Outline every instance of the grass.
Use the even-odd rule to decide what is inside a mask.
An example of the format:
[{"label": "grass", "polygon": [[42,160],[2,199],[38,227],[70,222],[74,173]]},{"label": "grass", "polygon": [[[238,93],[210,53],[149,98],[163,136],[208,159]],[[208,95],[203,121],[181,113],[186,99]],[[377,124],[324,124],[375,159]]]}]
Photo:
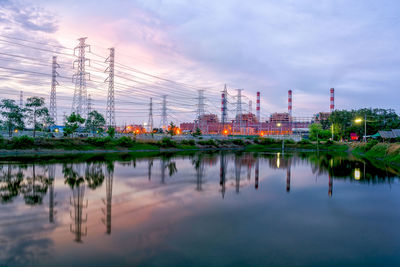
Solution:
[{"label": "grass", "polygon": [[400,166],[400,143],[379,143],[375,141],[369,142],[371,143],[354,146],[354,148],[352,151],[353,155],[366,158],[372,161],[380,161],[384,163],[393,165]]}]

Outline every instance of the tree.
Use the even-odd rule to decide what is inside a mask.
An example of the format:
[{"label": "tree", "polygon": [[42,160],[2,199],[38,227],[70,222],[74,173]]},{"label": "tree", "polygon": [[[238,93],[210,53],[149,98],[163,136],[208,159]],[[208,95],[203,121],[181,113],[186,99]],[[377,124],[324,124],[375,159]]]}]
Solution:
[{"label": "tree", "polygon": [[14,129],[18,129],[22,130],[24,127],[23,114],[24,110],[17,105],[16,104],[14,100],[8,99],[2,99],[0,103],[1,114],[4,119],[3,126],[8,130],[10,138],[12,135],[12,133]]},{"label": "tree", "polygon": [[105,121],[104,116],[95,110],[94,110],[88,114],[88,117],[86,121],[86,129],[93,133],[93,132],[98,131],[103,131],[103,127],[105,126]]},{"label": "tree", "polygon": [[33,137],[37,136],[36,135],[36,130],[39,129],[44,129],[44,127],[48,126],[55,123],[51,117],[50,117],[48,109],[43,105],[45,105],[44,98],[40,97],[31,97],[27,99],[26,108],[27,109],[25,109],[28,114],[29,122],[34,125],[33,126]]},{"label": "tree", "polygon": [[331,135],[331,131],[327,130],[323,130],[321,124],[314,123],[309,126],[310,134],[309,136],[311,140],[315,141],[316,140],[324,140],[329,139]]},{"label": "tree", "polygon": [[176,134],[176,130],[177,128],[173,122],[170,122],[170,124],[168,128],[167,133],[171,135],[172,136]]},{"label": "tree", "polygon": [[80,114],[75,114],[75,112],[73,112],[68,118],[67,116],[67,121],[64,130],[66,134],[70,135],[74,133],[78,128],[82,126],[82,125],[85,121],[86,120],[79,115]]},{"label": "tree", "polygon": [[113,138],[114,138],[115,134],[115,128],[113,127],[109,127],[111,128],[108,128],[107,132],[110,137]]},{"label": "tree", "polygon": [[197,137],[202,135],[202,133],[199,127],[197,127],[196,130],[192,135],[192,136]]}]

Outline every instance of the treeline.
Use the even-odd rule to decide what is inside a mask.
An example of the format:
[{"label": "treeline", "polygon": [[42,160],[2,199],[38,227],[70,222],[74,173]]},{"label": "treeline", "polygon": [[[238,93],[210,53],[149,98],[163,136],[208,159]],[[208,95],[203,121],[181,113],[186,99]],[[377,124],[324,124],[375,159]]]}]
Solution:
[{"label": "treeline", "polygon": [[[49,111],[45,104],[44,97],[33,97],[27,98],[25,105],[23,106],[18,105],[14,100],[8,99],[2,99],[0,102],[0,115],[1,113],[0,125],[1,129],[7,131],[10,137],[12,136],[13,132],[25,129],[26,125],[32,126],[34,138],[36,135],[36,131],[49,131],[50,127],[55,123],[52,117],[50,116]],[[82,128],[89,132],[100,132],[104,130],[105,124],[104,116],[95,110],[93,110],[88,114],[87,119],[82,118],[80,115],[73,113],[66,118],[65,133],[69,135]],[[109,133],[113,135],[113,130]]]},{"label": "treeline", "polygon": [[331,138],[333,131],[334,140],[343,140],[350,139],[350,133],[357,133],[361,138],[364,134],[364,122],[366,118],[366,131],[367,135],[372,135],[377,133],[378,131],[396,129],[400,129],[400,116],[392,109],[381,109],[377,108],[373,109],[371,108],[365,109],[351,110],[334,110],[326,120],[321,120],[320,124],[314,124],[310,126],[310,140],[316,140],[318,135],[318,138],[323,140]]}]

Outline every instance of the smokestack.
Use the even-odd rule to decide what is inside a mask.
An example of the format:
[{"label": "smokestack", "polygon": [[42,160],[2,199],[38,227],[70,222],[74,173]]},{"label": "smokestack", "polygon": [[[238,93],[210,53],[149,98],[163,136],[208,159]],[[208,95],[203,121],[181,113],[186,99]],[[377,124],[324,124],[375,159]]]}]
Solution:
[{"label": "smokestack", "polygon": [[334,110],[334,88],[330,88],[330,112],[333,112]]},{"label": "smokestack", "polygon": [[292,90],[289,90],[288,93],[288,109],[289,117],[292,117]]},{"label": "smokestack", "polygon": [[257,95],[256,110],[257,115],[257,119],[260,123],[261,118],[260,117],[260,93],[258,90]]}]

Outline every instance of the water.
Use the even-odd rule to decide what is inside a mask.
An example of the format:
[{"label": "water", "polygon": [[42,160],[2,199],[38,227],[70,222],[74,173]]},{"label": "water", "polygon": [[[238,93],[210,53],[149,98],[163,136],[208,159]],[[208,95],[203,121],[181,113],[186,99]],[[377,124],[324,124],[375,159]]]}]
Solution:
[{"label": "water", "polygon": [[342,156],[336,156],[310,153],[296,154],[265,153],[211,154],[201,153],[186,156],[168,155],[138,158],[132,155],[111,155],[80,159],[76,157],[64,162],[50,164],[46,161],[2,164],[0,172],[0,266],[38,265],[43,266],[110,266],[114,265],[167,266],[241,266],[245,265],[352,266],[378,265],[395,266],[400,264],[400,193],[399,179],[390,168],[378,168],[368,163]]}]

